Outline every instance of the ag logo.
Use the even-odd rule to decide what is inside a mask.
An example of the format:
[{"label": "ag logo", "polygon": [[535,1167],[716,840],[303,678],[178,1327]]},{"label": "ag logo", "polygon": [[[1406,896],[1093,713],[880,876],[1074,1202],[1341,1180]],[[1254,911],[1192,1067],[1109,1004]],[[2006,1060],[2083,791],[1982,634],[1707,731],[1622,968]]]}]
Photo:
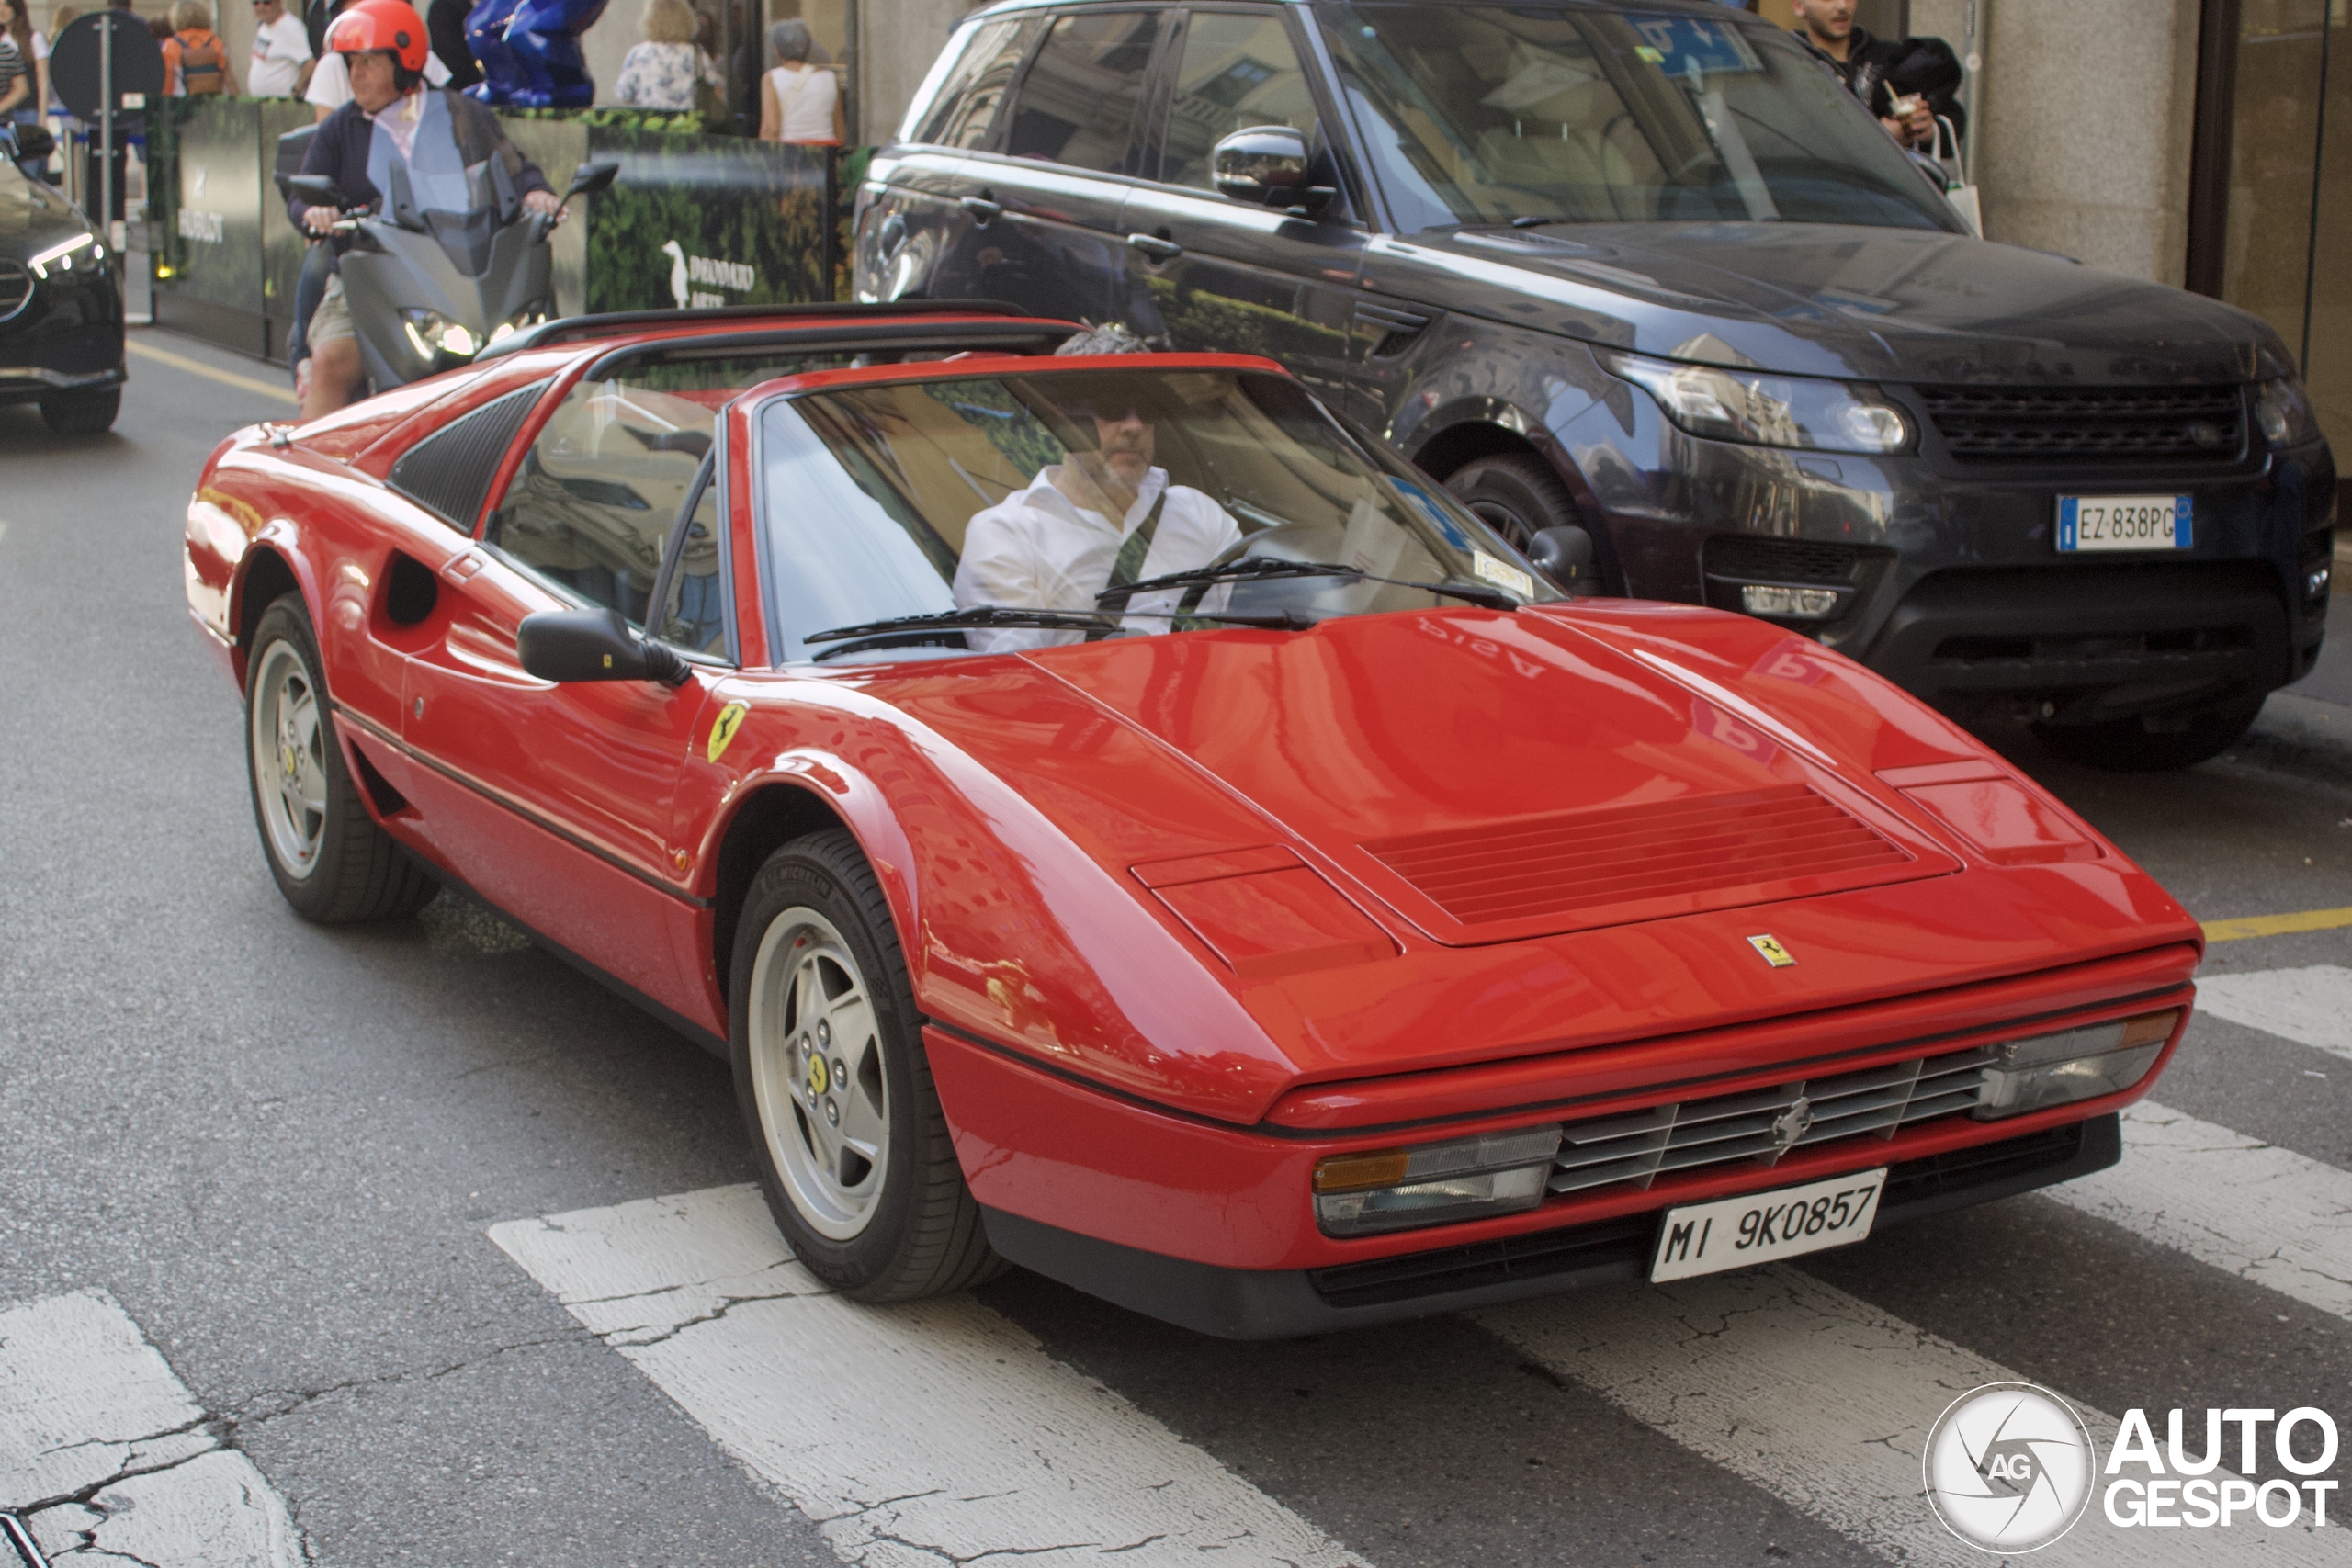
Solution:
[{"label": "ag logo", "polygon": [[738,702],[726,705],[716,717],[707,741],[707,753],[709,761],[716,764],[724,754],[739,728],[747,712],[746,705]]},{"label": "ag logo", "polygon": [[2078,1521],[2090,1501],[2096,1467],[2096,1449],[2080,1417],[2062,1400],[2037,1385],[2005,1382],[1978,1388],[1951,1404],[1932,1428],[1922,1459],[1927,1498],[1939,1520],[1963,1541],[1993,1553],[2019,1553],[2036,1551],[2061,1538]]}]

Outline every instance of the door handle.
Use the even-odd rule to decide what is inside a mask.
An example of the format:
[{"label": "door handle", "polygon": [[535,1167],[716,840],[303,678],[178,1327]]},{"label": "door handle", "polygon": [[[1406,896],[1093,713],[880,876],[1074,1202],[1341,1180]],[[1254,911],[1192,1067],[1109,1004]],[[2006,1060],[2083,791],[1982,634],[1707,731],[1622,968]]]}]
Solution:
[{"label": "door handle", "polygon": [[1171,240],[1146,233],[1130,233],[1126,239],[1126,244],[1156,263],[1163,263],[1182,254],[1183,247]]},{"label": "door handle", "polygon": [[962,197],[957,204],[974,218],[978,224],[983,226],[1001,213],[1002,206],[992,198],[992,192],[985,191],[978,195]]}]

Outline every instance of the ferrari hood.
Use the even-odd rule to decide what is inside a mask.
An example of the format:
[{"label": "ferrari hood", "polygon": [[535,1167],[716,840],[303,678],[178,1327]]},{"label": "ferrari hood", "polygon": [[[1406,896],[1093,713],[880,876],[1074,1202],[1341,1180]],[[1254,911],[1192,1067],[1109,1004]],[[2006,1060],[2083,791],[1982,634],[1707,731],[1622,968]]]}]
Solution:
[{"label": "ferrari hood", "polygon": [[[1504,233],[1476,231],[1417,236],[1400,247],[1423,268],[1452,275],[1446,295],[1469,312],[1668,357],[1790,373],[1928,383],[2000,381],[2120,385],[2240,381],[2289,373],[2292,367],[2267,325],[2215,300],[2089,267],[2047,253],[1945,233],[1897,229],[1781,223],[1650,224]],[[1530,319],[1531,298],[1552,308]]]},{"label": "ferrari hood", "polygon": [[1473,946],[1948,874],[1960,864],[1871,788],[1845,777],[1837,761],[1733,691],[1637,645],[1623,647],[1549,615],[1449,610],[1330,620],[1309,634],[1147,638],[1035,655],[1035,661],[1192,762],[1317,851],[1426,935],[1446,945]]}]

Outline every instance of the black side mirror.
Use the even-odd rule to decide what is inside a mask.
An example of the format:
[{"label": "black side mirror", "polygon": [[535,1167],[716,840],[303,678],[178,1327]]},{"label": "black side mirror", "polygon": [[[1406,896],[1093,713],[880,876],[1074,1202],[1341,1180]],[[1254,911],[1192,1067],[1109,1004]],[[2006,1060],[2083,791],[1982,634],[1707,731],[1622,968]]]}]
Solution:
[{"label": "black side mirror", "polygon": [[582,163],[576,170],[574,177],[563,198],[568,201],[572,196],[603,192],[612,186],[621,167],[617,159]]},{"label": "black side mirror", "polygon": [[1561,525],[1541,529],[1534,534],[1528,551],[1529,559],[1558,588],[1571,594],[1589,594],[1597,591],[1594,569],[1594,546],[1590,535],[1581,526]]},{"label": "black side mirror", "polygon": [[1292,128],[1279,125],[1243,128],[1217,141],[1212,151],[1212,175],[1217,190],[1230,199],[1289,209],[1295,215],[1311,216],[1329,204],[1336,193],[1334,187],[1309,184],[1309,152],[1305,134]]},{"label": "black side mirror", "polygon": [[20,124],[14,128],[17,156],[23,160],[46,159],[54,152],[56,144],[53,135],[46,127],[35,124]]},{"label": "black side mirror", "polygon": [[284,187],[291,196],[299,197],[308,205],[331,207],[340,209],[344,204],[341,194],[331,178],[326,175],[296,174],[283,177]]},{"label": "black side mirror", "polygon": [[639,640],[619,611],[609,609],[540,613],[525,617],[517,629],[516,649],[525,671],[536,678],[560,683],[650,680],[673,686],[683,684],[691,671],[684,659],[663,645]]}]

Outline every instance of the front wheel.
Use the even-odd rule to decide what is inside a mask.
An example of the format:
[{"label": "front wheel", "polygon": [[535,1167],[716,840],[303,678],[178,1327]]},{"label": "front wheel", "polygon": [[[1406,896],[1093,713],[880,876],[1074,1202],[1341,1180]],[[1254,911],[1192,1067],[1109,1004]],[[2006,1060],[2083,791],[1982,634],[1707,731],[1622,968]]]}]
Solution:
[{"label": "front wheel", "polygon": [[1549,464],[1532,453],[1524,451],[1473,459],[1445,479],[1446,489],[1519,551],[1527,552],[1537,532],[1553,526],[1581,525],[1581,517],[1567,487]]},{"label": "front wheel", "polygon": [[966,1288],[1003,1268],[989,1247],[978,1205],[963,1179],[920,1037],[917,1011],[887,901],[852,836],[835,829],[808,836],[777,850],[754,877],[739,920],[730,966],[730,1043],[737,1092],[771,1212],[798,1260],[822,1281],[857,1299],[878,1303],[903,1301]]},{"label": "front wheel", "polygon": [[2086,725],[2036,725],[2036,733],[2045,749],[2061,760],[2117,773],[2176,772],[2209,761],[2236,743],[2254,722],[2265,703],[2263,694],[2232,700],[2171,718],[2141,716]]}]

